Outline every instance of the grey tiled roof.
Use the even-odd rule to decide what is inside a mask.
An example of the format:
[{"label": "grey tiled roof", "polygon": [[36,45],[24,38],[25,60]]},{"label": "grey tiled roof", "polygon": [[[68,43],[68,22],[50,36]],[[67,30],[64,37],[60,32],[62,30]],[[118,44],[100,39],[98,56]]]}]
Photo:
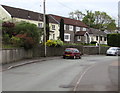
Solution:
[{"label": "grey tiled roof", "polygon": [[98,29],[90,28],[88,31],[89,34],[92,34],[97,36],[101,35],[99,36],[107,36],[107,34],[103,31],[99,31]]},{"label": "grey tiled roof", "polygon": [[12,16],[10,17],[14,17],[19,18],[32,20],[39,21],[43,21],[43,15],[40,13],[35,12],[31,11],[18,8],[16,8],[4,5],[0,5]]}]

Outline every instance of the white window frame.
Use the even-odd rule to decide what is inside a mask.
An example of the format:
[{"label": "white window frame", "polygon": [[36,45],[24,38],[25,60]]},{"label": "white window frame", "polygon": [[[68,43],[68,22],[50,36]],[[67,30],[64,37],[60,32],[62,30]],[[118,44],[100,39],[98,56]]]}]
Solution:
[{"label": "white window frame", "polygon": [[88,29],[84,28],[83,27],[83,31],[86,31]]},{"label": "white window frame", "polygon": [[80,31],[80,27],[76,27],[76,32],[79,31]]},{"label": "white window frame", "polygon": [[77,41],[81,41],[81,36],[77,36]]},{"label": "white window frame", "polygon": [[64,29],[65,31],[67,26],[65,25],[64,25]]},{"label": "white window frame", "polygon": [[52,25],[52,30],[55,31],[56,29],[56,25]]},{"label": "white window frame", "polygon": [[43,23],[38,23],[38,28],[43,28]]},{"label": "white window frame", "polygon": [[69,30],[72,31],[73,31],[73,26],[71,25],[69,25]]},{"label": "white window frame", "polygon": [[[66,33],[64,35],[64,41],[70,41],[70,34]],[[65,36],[69,36],[68,37],[66,40]]]}]

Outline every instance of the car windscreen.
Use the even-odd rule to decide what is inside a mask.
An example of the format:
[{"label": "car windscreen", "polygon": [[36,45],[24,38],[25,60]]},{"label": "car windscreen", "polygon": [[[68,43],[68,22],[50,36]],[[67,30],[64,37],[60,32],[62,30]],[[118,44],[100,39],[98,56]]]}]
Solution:
[{"label": "car windscreen", "polygon": [[111,48],[108,50],[117,50],[119,48]]},{"label": "car windscreen", "polygon": [[65,52],[72,52],[72,50],[68,49],[66,49]]}]

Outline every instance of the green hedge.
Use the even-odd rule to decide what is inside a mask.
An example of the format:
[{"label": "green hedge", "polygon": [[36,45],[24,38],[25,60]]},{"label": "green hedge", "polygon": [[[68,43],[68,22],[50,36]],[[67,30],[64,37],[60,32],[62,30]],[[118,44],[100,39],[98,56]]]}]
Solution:
[{"label": "green hedge", "polygon": [[109,46],[118,47],[120,47],[120,34],[116,33],[117,34],[108,34],[107,37],[107,42]]}]

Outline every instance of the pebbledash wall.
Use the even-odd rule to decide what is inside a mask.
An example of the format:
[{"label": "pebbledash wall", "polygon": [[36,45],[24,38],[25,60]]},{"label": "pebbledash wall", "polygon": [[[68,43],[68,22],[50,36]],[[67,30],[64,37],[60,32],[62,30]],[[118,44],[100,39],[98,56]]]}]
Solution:
[{"label": "pebbledash wall", "polygon": [[[44,46],[38,46],[38,47],[31,50],[29,50],[27,51],[22,48],[12,49],[4,49],[0,50],[1,53],[2,51],[2,62],[0,64],[7,64],[9,63],[18,61],[23,59],[30,58],[39,57],[43,57],[44,55]],[[99,53],[99,47],[93,46],[95,47],[91,46],[63,46],[61,47],[47,47],[47,56],[62,56],[65,48],[71,47],[79,49],[83,54],[94,55],[100,54]],[[106,50],[110,47],[101,47],[101,54],[105,54],[106,52]]]}]

